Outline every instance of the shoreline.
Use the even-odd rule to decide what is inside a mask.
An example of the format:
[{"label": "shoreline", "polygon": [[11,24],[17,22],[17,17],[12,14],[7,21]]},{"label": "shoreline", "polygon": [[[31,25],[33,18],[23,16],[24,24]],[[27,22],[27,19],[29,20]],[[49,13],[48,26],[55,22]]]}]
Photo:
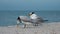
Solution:
[{"label": "shoreline", "polygon": [[14,26],[2,27],[0,27],[0,34],[59,34],[60,32],[60,22],[54,22],[50,23],[42,23],[42,25],[37,27],[31,26],[33,25],[29,26],[28,24],[27,28],[23,28],[23,26],[19,26],[19,28],[16,27],[16,25]]}]

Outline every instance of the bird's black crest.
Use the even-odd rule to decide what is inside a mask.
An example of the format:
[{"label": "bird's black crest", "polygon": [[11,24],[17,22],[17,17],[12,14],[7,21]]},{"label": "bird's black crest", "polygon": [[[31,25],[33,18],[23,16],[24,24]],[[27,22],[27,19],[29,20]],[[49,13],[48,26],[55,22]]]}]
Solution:
[{"label": "bird's black crest", "polygon": [[35,12],[32,12],[33,15]]}]

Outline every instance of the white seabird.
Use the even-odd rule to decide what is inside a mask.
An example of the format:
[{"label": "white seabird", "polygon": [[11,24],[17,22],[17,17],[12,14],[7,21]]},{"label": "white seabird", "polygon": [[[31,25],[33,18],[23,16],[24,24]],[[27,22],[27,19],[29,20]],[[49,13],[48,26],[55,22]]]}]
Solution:
[{"label": "white seabird", "polygon": [[37,25],[42,23],[43,22],[48,20],[44,20],[40,17],[35,14],[35,12],[30,12],[32,13],[29,13],[30,18],[29,18],[26,16],[19,16],[17,19],[17,25],[19,25],[19,23],[24,23],[25,24],[24,27],[25,29],[26,25],[27,24],[34,24],[32,25],[39,26]]},{"label": "white seabird", "polygon": [[35,25],[35,26],[42,23],[43,22],[43,18],[36,15],[35,12],[32,12],[29,14],[30,18]]},{"label": "white seabird", "polygon": [[24,25],[24,29],[26,26],[26,24],[32,24],[30,22],[32,21],[26,16],[19,16],[17,19],[17,25],[18,27],[20,23],[23,23]]}]

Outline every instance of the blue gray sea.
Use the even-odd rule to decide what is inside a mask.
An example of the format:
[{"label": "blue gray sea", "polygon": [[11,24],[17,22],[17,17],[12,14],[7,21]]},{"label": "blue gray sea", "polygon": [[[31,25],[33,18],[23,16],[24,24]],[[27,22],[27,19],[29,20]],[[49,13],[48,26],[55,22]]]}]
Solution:
[{"label": "blue gray sea", "polygon": [[[18,16],[28,16],[29,18],[28,14],[33,11],[27,11],[15,10],[0,10],[0,26],[5,26],[12,25],[16,25],[16,20]],[[48,22],[46,23],[55,22],[60,22],[60,11],[34,11],[37,15],[43,18],[44,20],[48,20]]]}]

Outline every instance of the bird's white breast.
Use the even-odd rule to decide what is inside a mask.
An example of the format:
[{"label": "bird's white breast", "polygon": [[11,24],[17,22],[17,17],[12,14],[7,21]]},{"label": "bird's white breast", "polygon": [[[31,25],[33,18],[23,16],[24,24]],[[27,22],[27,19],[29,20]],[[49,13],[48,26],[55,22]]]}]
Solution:
[{"label": "bird's white breast", "polygon": [[33,14],[29,17],[32,19],[37,19],[37,15],[35,14]]}]

